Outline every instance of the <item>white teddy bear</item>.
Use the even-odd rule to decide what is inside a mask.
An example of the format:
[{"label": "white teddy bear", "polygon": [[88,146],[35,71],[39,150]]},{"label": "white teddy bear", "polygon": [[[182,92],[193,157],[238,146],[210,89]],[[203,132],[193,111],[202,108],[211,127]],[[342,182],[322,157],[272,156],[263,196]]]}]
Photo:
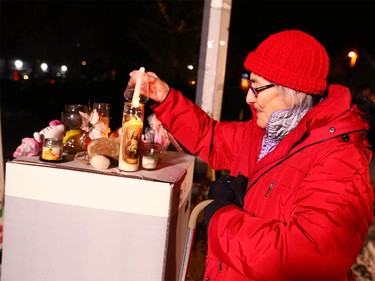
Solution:
[{"label": "white teddy bear", "polygon": [[45,138],[62,138],[65,131],[65,126],[58,120],[56,119],[49,122],[49,126],[45,127],[45,128],[38,132],[34,132],[33,138],[27,137],[23,138],[21,144],[17,148],[13,154],[13,158],[17,158],[21,156],[35,156],[41,151],[43,146],[43,142]]}]

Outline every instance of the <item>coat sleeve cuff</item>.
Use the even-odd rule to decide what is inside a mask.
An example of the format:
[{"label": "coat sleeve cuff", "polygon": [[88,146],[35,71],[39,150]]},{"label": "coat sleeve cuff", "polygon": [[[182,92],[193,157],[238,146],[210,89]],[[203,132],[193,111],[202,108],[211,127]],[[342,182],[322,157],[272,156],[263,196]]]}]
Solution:
[{"label": "coat sleeve cuff", "polygon": [[169,88],[169,90],[167,94],[162,101],[158,102],[156,101],[155,100],[151,106],[150,104],[150,108],[153,109],[155,108],[164,102],[168,97],[169,96],[172,89],[173,88]]},{"label": "coat sleeve cuff", "polygon": [[230,202],[226,203],[215,201],[214,201],[212,202],[204,208],[204,219],[206,227],[207,228],[210,221],[215,212],[221,208],[231,204],[229,203]]}]

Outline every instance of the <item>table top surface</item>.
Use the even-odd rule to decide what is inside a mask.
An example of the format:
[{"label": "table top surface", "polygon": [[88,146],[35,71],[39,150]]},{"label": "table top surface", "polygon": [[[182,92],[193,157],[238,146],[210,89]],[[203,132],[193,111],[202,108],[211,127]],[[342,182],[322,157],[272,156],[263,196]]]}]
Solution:
[{"label": "table top surface", "polygon": [[74,171],[86,172],[100,174],[123,177],[127,177],[139,179],[158,181],[173,183],[180,179],[186,172],[186,169],[190,167],[194,163],[195,157],[191,155],[182,152],[166,151],[165,153],[161,154],[156,169],[152,170],[147,170],[140,168],[139,170],[132,172],[121,171],[118,166],[112,165],[106,170],[100,170],[93,167],[86,161],[75,159],[75,155],[67,155],[63,161],[57,163],[41,161],[38,156],[29,157],[27,156],[16,158],[6,163],[6,165],[13,164],[18,164],[29,165],[52,168],[73,170]]}]

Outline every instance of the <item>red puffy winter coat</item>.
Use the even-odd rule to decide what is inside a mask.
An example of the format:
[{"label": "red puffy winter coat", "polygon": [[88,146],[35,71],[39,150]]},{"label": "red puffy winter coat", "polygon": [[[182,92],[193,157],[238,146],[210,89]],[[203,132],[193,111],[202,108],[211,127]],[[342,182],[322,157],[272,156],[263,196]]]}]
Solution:
[{"label": "red puffy winter coat", "polygon": [[347,280],[347,274],[354,263],[364,243],[370,225],[373,219],[373,202],[374,196],[369,173],[369,163],[372,155],[366,135],[368,127],[356,106],[351,106],[351,96],[348,89],[339,85],[330,85],[328,96],[305,115],[296,128],[281,141],[274,150],[257,162],[265,130],[259,128],[254,120],[243,122],[216,122],[196,105],[184,98],[180,92],[172,89],[165,101],[153,109],[156,116],[180,143],[193,154],[198,156],[205,161],[213,168],[230,170],[234,176],[240,172],[249,178],[249,187],[244,200],[244,209],[231,205],[218,210],[211,219],[208,230],[208,250],[206,262],[205,280]]}]

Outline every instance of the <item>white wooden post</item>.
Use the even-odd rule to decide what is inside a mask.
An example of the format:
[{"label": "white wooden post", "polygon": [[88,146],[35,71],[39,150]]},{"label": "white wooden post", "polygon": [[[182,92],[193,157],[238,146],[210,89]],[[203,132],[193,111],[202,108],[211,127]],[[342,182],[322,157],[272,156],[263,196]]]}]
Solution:
[{"label": "white wooden post", "polygon": [[[222,104],[226,65],[228,44],[229,30],[231,12],[232,4],[232,0],[205,0],[201,39],[199,63],[195,103],[216,120],[220,120]],[[207,166],[207,177],[214,181],[216,176],[214,170],[210,168],[198,158],[197,162]]]},{"label": "white wooden post", "polygon": [[228,42],[232,0],[205,0],[200,50],[199,66],[198,70],[197,89],[195,103],[201,106],[201,108],[214,118],[218,120],[220,119],[222,103],[225,76]]}]

